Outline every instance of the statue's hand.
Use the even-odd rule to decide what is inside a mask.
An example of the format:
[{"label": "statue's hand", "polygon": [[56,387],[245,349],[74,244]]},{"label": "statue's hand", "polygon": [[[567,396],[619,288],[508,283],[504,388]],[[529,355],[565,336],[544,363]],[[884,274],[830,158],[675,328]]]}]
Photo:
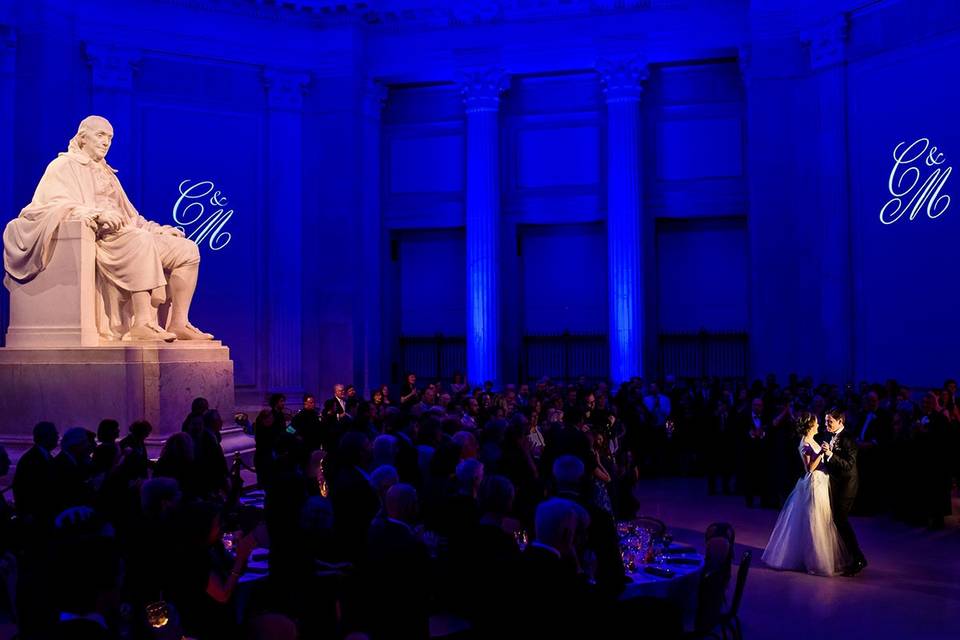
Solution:
[{"label": "statue's hand", "polygon": [[118,212],[111,210],[103,210],[97,216],[97,222],[110,231],[117,231],[123,224],[123,220]]},{"label": "statue's hand", "polygon": [[163,225],[161,228],[161,234],[165,235],[169,235],[182,238],[186,236],[183,231],[178,228],[168,225]]}]

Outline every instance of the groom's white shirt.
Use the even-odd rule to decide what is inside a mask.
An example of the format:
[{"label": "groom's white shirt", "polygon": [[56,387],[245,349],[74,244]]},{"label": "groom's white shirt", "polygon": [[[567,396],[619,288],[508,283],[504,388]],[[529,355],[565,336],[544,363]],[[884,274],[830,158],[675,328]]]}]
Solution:
[{"label": "groom's white shirt", "polygon": [[[841,426],[842,427],[835,432],[829,432],[832,436],[830,441],[831,445],[838,435],[843,431],[845,427]],[[825,454],[828,461],[833,457],[833,451],[831,447]]]}]

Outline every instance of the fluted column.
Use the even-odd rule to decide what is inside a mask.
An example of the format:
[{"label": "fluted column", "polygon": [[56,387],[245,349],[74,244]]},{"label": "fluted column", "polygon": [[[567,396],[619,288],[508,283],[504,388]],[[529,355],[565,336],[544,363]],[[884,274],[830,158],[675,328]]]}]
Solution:
[{"label": "fluted column", "polygon": [[852,380],[853,370],[854,312],[851,261],[850,203],[848,190],[847,127],[845,42],[847,33],[847,20],[843,15],[838,17],[803,35],[803,39],[809,48],[812,83],[819,115],[816,131],[814,155],[817,159],[816,199],[819,222],[818,261],[821,268],[820,279],[821,356],[824,378],[839,384]]},{"label": "fluted column", "polygon": [[[16,215],[20,209],[13,202],[14,146],[14,125],[16,82],[15,76],[16,68],[16,39],[14,29],[0,24],[0,130],[9,133],[0,137],[0,211],[4,212],[3,219],[8,219]],[[0,337],[5,336],[9,313],[6,292],[0,292]]]},{"label": "fluted column", "polygon": [[368,397],[372,387],[385,379],[382,370],[383,359],[382,348],[382,312],[383,306],[381,297],[382,242],[382,217],[380,197],[380,174],[381,116],[388,92],[383,84],[370,80],[364,88],[362,99],[363,116],[362,179],[362,232],[357,234],[362,262],[361,268],[363,285],[360,290],[370,291],[369,295],[359,296],[362,307],[363,332],[361,346],[361,365],[363,394]]},{"label": "fluted column", "polygon": [[500,308],[499,258],[498,247],[500,197],[499,190],[499,140],[498,120],[500,95],[509,81],[502,71],[495,69],[468,75],[463,88],[467,125],[466,190],[467,326],[467,381],[473,385],[480,385],[489,380],[498,383],[500,377],[498,352],[499,348]]},{"label": "fluted column", "polygon": [[633,61],[602,62],[600,68],[607,108],[607,209],[610,376],[614,385],[643,374],[643,333],[644,295],[642,267],[643,218],[642,200],[640,99],[643,81],[647,74],[646,67]]},{"label": "fluted column", "polygon": [[138,50],[86,42],[85,49],[87,61],[91,69],[91,114],[103,116],[110,121],[114,129],[114,139],[107,161],[116,169],[126,192],[135,203],[139,201],[140,188],[137,164],[134,160],[137,141],[135,127],[133,99],[134,74],[142,55]]},{"label": "fluted column", "polygon": [[310,77],[304,72],[266,70],[263,77],[267,92],[268,117],[267,128],[267,189],[266,234],[263,257],[266,268],[266,341],[267,361],[266,384],[270,392],[296,393],[302,391],[302,258],[303,254],[302,177],[302,114],[303,92]]}]

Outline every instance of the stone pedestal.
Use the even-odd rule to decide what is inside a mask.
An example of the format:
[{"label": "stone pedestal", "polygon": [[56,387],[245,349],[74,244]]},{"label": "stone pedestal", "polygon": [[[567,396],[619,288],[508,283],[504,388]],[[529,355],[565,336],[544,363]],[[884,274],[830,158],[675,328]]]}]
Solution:
[{"label": "stone pedestal", "polygon": [[42,420],[54,421],[61,433],[67,428],[77,425],[94,431],[102,418],[118,419],[123,435],[132,421],[147,419],[154,427],[150,442],[155,445],[181,429],[183,419],[189,413],[191,401],[198,396],[207,397],[211,407],[219,410],[226,423],[230,425],[235,407],[233,368],[228,349],[218,341],[137,344],[119,343],[95,347],[0,348],[0,443],[17,447],[30,443],[33,425]]},{"label": "stone pedestal", "polygon": [[96,322],[96,244],[94,231],[82,221],[72,220],[60,223],[56,240],[51,249],[51,258],[46,268],[31,281],[10,286],[10,321],[6,337],[6,346],[19,348],[52,347],[96,347],[100,342]]}]

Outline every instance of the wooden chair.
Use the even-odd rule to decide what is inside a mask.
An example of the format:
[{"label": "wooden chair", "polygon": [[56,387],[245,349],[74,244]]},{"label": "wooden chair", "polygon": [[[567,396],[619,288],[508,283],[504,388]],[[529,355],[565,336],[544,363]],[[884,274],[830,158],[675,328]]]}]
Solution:
[{"label": "wooden chair", "polygon": [[727,638],[727,630],[730,631],[733,640],[742,640],[742,630],[740,621],[738,615],[739,608],[742,598],[749,570],[752,560],[752,551],[745,551],[742,557],[738,570],[735,590],[730,609],[723,615],[720,623],[723,633],[724,640]]}]

